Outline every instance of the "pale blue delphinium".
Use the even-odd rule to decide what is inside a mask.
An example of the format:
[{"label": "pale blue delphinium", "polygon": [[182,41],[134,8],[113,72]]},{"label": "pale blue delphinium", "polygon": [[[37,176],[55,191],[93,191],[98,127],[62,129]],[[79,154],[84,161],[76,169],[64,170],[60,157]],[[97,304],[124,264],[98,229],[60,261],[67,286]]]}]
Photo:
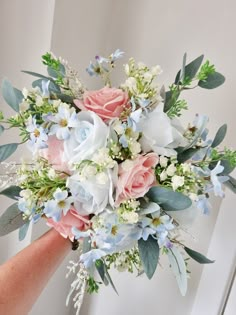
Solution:
[{"label": "pale blue delphinium", "polygon": [[124,52],[119,49],[118,49],[113,53],[112,53],[110,57],[111,57],[112,62],[113,62],[123,57],[124,53]]},{"label": "pale blue delphinium", "polygon": [[82,231],[81,231],[75,227],[72,227],[71,231],[75,238],[76,239],[85,238],[91,236],[91,234],[94,232],[90,230]]},{"label": "pale blue delphinium", "polygon": [[136,132],[140,131],[140,129],[138,125],[142,113],[142,109],[140,108],[137,110],[133,111],[130,115],[127,120],[128,122],[128,127],[132,129],[135,133]]},{"label": "pale blue delphinium", "polygon": [[35,153],[40,149],[46,148],[48,146],[47,145],[46,141],[48,140],[48,136],[45,129],[41,126],[37,125],[37,123],[35,117],[29,117],[27,122],[26,125],[26,129],[29,133],[30,134],[30,138],[28,142],[28,145],[30,149],[33,153]]},{"label": "pale blue delphinium", "polygon": [[100,259],[108,254],[107,253],[107,252],[98,248],[94,249],[93,249],[88,252],[81,255],[80,258],[80,262],[84,264],[85,268],[88,269],[96,262],[96,260]]},{"label": "pale blue delphinium", "polygon": [[209,201],[209,197],[208,199],[205,195],[200,195],[199,194],[198,199],[196,203],[197,208],[203,211],[203,215],[204,214],[208,215],[210,212],[210,210],[212,207]]},{"label": "pale blue delphinium", "polygon": [[58,108],[58,113],[49,117],[48,116],[48,120],[54,122],[50,129],[49,135],[53,135],[56,134],[56,137],[60,140],[65,140],[69,138],[70,136],[70,128],[73,128],[78,127],[79,123],[77,115],[75,111],[71,112],[69,109],[62,105],[61,104]]},{"label": "pale blue delphinium", "polygon": [[63,191],[59,188],[57,188],[53,195],[54,199],[48,200],[50,201],[45,202],[43,211],[47,217],[51,218],[55,221],[57,222],[60,220],[62,213],[62,211],[65,216],[66,214],[70,208],[73,201],[74,201],[73,197],[68,197],[68,193],[67,191]]},{"label": "pale blue delphinium", "polygon": [[222,189],[222,183],[228,180],[228,176],[217,176],[217,175],[222,173],[224,169],[224,165],[223,167],[220,163],[222,161],[218,161],[218,162],[214,169],[210,171],[210,175],[211,183],[212,183],[215,196],[217,196],[224,197],[224,193]]},{"label": "pale blue delphinium", "polygon": [[50,80],[42,80],[41,87],[42,85],[42,97],[45,98],[49,98],[50,96],[49,88]]},{"label": "pale blue delphinium", "polygon": [[22,212],[28,217],[35,223],[41,218],[41,215],[39,213],[35,213],[36,211],[36,206],[35,202],[34,202],[30,199],[20,198],[18,201],[18,207],[21,212]]}]

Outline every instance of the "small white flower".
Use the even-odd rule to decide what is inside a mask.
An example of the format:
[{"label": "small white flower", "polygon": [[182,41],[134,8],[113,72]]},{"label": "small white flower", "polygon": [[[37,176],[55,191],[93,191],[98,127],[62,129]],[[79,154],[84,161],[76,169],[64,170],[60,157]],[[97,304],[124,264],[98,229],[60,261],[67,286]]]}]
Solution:
[{"label": "small white flower", "polygon": [[153,76],[156,76],[162,73],[162,70],[160,66],[158,65],[155,66],[151,68],[151,72]]},{"label": "small white flower", "polygon": [[145,72],[143,76],[145,81],[148,82],[150,82],[152,80],[153,76],[151,72]]},{"label": "small white flower", "polygon": [[56,171],[55,170],[51,168],[48,173],[48,177],[52,180],[55,179],[56,175]]},{"label": "small white flower", "polygon": [[22,93],[25,99],[27,99],[27,98],[29,94],[28,88],[27,90],[25,87],[22,89]]},{"label": "small white flower", "polygon": [[42,106],[44,102],[43,103],[43,98],[39,95],[37,95],[36,100],[36,104],[38,107]]},{"label": "small white flower", "polygon": [[172,186],[173,190],[177,190],[176,189],[183,186],[184,184],[184,177],[182,176],[174,175],[172,178]]},{"label": "small white flower", "polygon": [[163,181],[167,179],[167,174],[165,170],[164,169],[160,175],[160,180]]},{"label": "small white flower", "polygon": [[137,87],[137,83],[135,78],[133,77],[129,77],[125,82],[125,86],[127,86],[130,90],[134,90],[135,91]]},{"label": "small white flower", "polygon": [[188,195],[191,200],[194,201],[198,201],[199,199],[198,195],[194,193],[189,193]]},{"label": "small white flower", "polygon": [[20,103],[19,106],[20,112],[24,112],[29,109],[29,103],[25,101],[24,101]]},{"label": "small white flower", "polygon": [[126,75],[128,76],[129,74],[130,68],[129,70],[129,65],[127,64],[125,64],[124,69]]},{"label": "small white flower", "polygon": [[191,172],[191,165],[189,163],[185,163],[183,164],[182,165],[183,173],[187,173]]},{"label": "small white flower", "polygon": [[122,135],[124,132],[125,131],[123,126],[120,120],[117,119],[113,124],[113,128],[116,132],[118,135]]},{"label": "small white flower", "polygon": [[132,160],[126,160],[121,164],[124,171],[128,171],[128,170],[132,169],[132,168],[134,164]]},{"label": "small white flower", "polygon": [[139,219],[139,217],[138,213],[137,213],[133,211],[127,211],[123,213],[122,215],[122,219],[125,221],[127,222],[125,223],[133,224],[137,223]]},{"label": "small white flower", "polygon": [[176,168],[174,164],[171,164],[167,167],[166,172],[168,176],[173,176],[175,174],[176,170]]},{"label": "small white flower", "polygon": [[132,141],[129,145],[129,148],[133,156],[135,156],[141,151],[141,147],[140,143],[136,141]]},{"label": "small white flower", "polygon": [[160,158],[159,162],[161,167],[166,167],[168,162],[168,159],[164,156],[160,156]]}]

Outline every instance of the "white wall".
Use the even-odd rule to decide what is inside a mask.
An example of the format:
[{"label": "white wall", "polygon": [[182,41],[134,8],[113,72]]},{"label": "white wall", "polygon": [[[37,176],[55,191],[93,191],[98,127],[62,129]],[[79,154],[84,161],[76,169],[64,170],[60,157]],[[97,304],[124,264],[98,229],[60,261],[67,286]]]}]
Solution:
[{"label": "white wall", "polygon": [[[227,145],[236,147],[234,122],[235,114],[235,99],[234,86],[236,45],[234,40],[236,3],[232,0],[221,1],[153,0],[101,0],[97,1],[87,0],[40,0],[0,0],[0,7],[0,74],[1,78],[7,76],[15,86],[22,87],[29,84],[32,79],[20,73],[21,68],[41,72],[40,56],[50,49],[71,62],[74,67],[80,71],[82,78],[90,88],[98,88],[99,82],[95,79],[90,79],[84,70],[89,62],[97,53],[108,54],[118,47],[126,52],[126,60],[131,56],[150,65],[160,64],[165,72],[159,79],[167,85],[172,82],[180,66],[183,54],[187,52],[190,60],[203,53],[216,65],[218,70],[225,74],[227,80],[224,86],[211,92],[197,89],[187,94],[191,110],[185,115],[185,121],[191,120],[196,112],[208,114],[211,118],[209,126],[213,134],[224,121],[228,123],[229,130],[226,140]],[[160,315],[190,315],[193,307],[199,311],[206,301],[202,305],[203,297],[197,290],[202,268],[193,262],[191,266],[192,272],[187,296],[183,299],[179,294],[175,281],[165,263],[151,282],[144,278],[138,279],[131,275],[114,273],[114,279],[120,294],[118,298],[110,288],[103,288],[98,296],[87,297],[80,315],[109,315],[154,313]],[[73,309],[65,309],[64,302],[68,283],[64,281],[65,263],[53,278],[30,314],[34,315],[45,314],[53,315],[74,314]],[[187,242],[197,250],[206,253],[210,240],[214,250],[210,252],[211,258],[219,257],[222,250],[211,238],[214,228],[220,201],[215,199],[211,217],[200,216],[191,230],[198,241],[194,243],[190,237]],[[16,252],[20,245],[13,245],[16,240],[15,233],[0,240],[0,260],[3,261]],[[236,236],[233,229],[221,224],[217,220],[217,238],[222,233],[228,233],[227,241]],[[235,201],[235,196],[224,200],[221,210],[222,215],[232,208]],[[33,239],[42,233],[44,229],[43,223],[33,230]],[[122,79],[121,71],[117,69],[115,83]],[[228,266],[227,261],[222,259],[223,269]],[[211,296],[219,294],[212,289]],[[3,209],[9,201],[4,200]],[[209,311],[206,315],[217,315]],[[8,112],[5,104],[3,112]],[[0,141],[9,142],[8,138]],[[230,223],[235,222],[235,216]],[[231,211],[232,217],[236,213]],[[11,140],[16,136],[11,135]],[[226,219],[225,224],[230,224]]]}]

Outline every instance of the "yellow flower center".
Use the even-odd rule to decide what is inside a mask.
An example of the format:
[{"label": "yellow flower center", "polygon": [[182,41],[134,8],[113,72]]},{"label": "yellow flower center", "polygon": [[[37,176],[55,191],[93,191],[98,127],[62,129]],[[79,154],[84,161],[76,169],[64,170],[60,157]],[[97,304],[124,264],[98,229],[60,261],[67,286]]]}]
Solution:
[{"label": "yellow flower center", "polygon": [[61,127],[65,127],[69,124],[68,123],[66,119],[61,119],[59,123],[59,124]]},{"label": "yellow flower center", "polygon": [[111,233],[111,234],[115,236],[117,234],[118,228],[116,225],[112,226]]},{"label": "yellow flower center", "polygon": [[34,135],[35,137],[39,137],[40,135],[40,131],[37,129],[34,130]]},{"label": "yellow flower center", "polygon": [[64,202],[66,201],[62,200],[58,202],[59,209],[60,208],[64,208],[66,203]]},{"label": "yellow flower center", "polygon": [[160,218],[155,218],[152,220],[152,224],[155,226],[157,226],[161,224]]}]

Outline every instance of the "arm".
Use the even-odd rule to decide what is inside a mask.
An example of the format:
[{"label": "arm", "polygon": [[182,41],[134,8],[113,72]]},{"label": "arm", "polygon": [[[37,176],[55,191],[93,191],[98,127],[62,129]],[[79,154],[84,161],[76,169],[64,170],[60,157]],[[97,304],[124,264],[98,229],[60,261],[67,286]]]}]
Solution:
[{"label": "arm", "polygon": [[17,315],[26,315],[30,310],[45,286],[52,275],[63,260],[66,255],[71,249],[71,244],[69,240],[63,238],[53,229],[52,229],[24,249],[0,267],[0,314]]}]

